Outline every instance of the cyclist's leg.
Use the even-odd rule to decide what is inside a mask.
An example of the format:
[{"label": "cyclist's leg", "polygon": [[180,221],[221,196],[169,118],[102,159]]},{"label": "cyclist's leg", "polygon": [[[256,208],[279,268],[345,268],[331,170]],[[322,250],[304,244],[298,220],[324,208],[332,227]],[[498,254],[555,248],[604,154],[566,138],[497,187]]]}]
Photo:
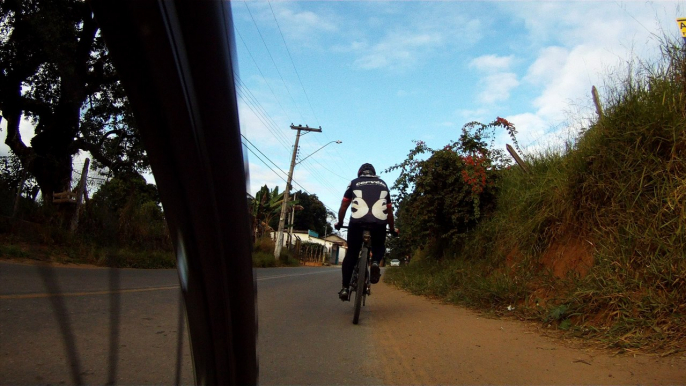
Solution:
[{"label": "cyclist's leg", "polygon": [[373,263],[370,272],[370,282],[374,284],[378,283],[381,275],[380,272],[379,263],[383,258],[385,250],[385,227],[383,228],[380,227],[375,229],[371,230],[372,245],[371,246]]},{"label": "cyclist's leg", "polygon": [[375,229],[371,230],[372,245],[371,248],[372,254],[372,258],[373,262],[380,263],[384,256],[386,248],[385,249],[386,234],[385,227],[380,227]]},{"label": "cyclist's leg", "polygon": [[342,265],[342,283],[343,287],[347,287],[350,283],[355,265],[356,265],[362,242],[362,228],[351,225],[348,229],[347,235],[348,249]]}]

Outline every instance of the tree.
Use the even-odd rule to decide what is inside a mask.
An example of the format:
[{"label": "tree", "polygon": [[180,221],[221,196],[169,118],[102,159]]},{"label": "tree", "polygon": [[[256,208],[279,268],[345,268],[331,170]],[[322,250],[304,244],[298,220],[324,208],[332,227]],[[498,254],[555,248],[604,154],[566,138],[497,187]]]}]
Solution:
[{"label": "tree", "polygon": [[316,194],[310,194],[300,191],[296,193],[297,195],[297,203],[303,207],[303,209],[297,212],[294,218],[294,229],[305,230],[312,230],[318,232],[323,232],[323,234],[328,234],[332,232],[332,228],[328,221],[328,216],[334,216],[318,198]]},{"label": "tree", "polygon": [[423,141],[416,141],[416,147],[410,151],[406,160],[391,167],[387,171],[400,170],[400,174],[393,187],[397,194],[395,200],[398,204],[397,219],[402,231],[399,240],[393,243],[400,253],[408,253],[417,247],[446,245],[459,243],[468,230],[474,227],[481,217],[494,210],[496,202],[496,182],[499,176],[498,170],[509,165],[509,160],[504,156],[503,151],[493,148],[493,140],[496,128],[505,128],[518,149],[515,127],[503,118],[498,118],[489,124],[473,122],[464,125],[459,139],[438,150],[429,148]]},{"label": "tree", "polygon": [[[147,170],[148,161],[137,134],[128,101],[114,68],[96,22],[87,3],[80,0],[6,0],[0,3],[0,69],[0,109],[7,122],[6,144],[20,160],[23,168],[35,177],[46,203],[52,203],[52,193],[69,189],[72,177],[72,158],[81,151],[91,152],[95,168],[107,168],[109,173],[116,175]],[[18,129],[23,118],[28,119],[35,127],[35,135],[27,146]]]},{"label": "tree", "polygon": [[249,203],[250,213],[252,218],[253,230],[255,238],[262,236],[267,230],[267,226],[271,226],[275,230],[275,226],[270,225],[276,217],[277,221],[283,199],[283,193],[279,193],[278,187],[276,187],[272,190],[269,189],[267,185],[264,185],[256,194],[254,199],[250,200]]}]

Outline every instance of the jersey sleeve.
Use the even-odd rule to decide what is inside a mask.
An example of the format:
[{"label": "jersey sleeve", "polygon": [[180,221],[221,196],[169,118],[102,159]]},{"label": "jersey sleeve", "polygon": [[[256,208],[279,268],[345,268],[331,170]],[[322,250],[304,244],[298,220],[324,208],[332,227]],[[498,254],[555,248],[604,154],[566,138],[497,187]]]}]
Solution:
[{"label": "jersey sleeve", "polygon": [[353,181],[351,181],[346,189],[345,194],[344,192],[343,200],[344,202],[348,202],[352,201],[353,195],[352,191]]}]

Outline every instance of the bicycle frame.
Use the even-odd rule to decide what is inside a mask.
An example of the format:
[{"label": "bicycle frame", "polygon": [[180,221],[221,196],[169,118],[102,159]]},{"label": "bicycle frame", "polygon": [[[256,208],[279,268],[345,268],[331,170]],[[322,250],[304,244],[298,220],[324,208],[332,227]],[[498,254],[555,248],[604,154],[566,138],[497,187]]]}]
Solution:
[{"label": "bicycle frame", "polygon": [[363,243],[358,260],[354,270],[350,285],[350,293],[355,292],[355,303],[353,321],[354,324],[358,324],[361,307],[365,305],[366,301],[366,297],[370,292],[369,276],[367,270],[370,258],[371,238],[370,232],[367,230],[363,230]]}]

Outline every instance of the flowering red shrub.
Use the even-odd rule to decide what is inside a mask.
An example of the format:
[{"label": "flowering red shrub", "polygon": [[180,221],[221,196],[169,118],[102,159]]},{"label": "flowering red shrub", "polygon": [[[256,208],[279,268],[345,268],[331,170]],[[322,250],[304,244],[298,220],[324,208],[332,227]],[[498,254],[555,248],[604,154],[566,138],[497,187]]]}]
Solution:
[{"label": "flowering red shrub", "polygon": [[514,135],[516,131],[513,124],[499,117],[488,125],[475,122],[465,125],[458,140],[436,150],[429,148],[424,141],[416,141],[406,160],[385,171],[400,170],[401,174],[395,182],[393,188],[396,193],[395,202],[398,203],[397,223],[403,230],[397,246],[404,246],[410,250],[431,242],[452,243],[460,242],[462,236],[477,223],[480,217],[495,207],[496,189],[496,181],[499,175],[499,171],[509,165],[509,158],[505,157],[502,150],[492,149],[492,140],[496,128],[505,128],[517,145]]}]

